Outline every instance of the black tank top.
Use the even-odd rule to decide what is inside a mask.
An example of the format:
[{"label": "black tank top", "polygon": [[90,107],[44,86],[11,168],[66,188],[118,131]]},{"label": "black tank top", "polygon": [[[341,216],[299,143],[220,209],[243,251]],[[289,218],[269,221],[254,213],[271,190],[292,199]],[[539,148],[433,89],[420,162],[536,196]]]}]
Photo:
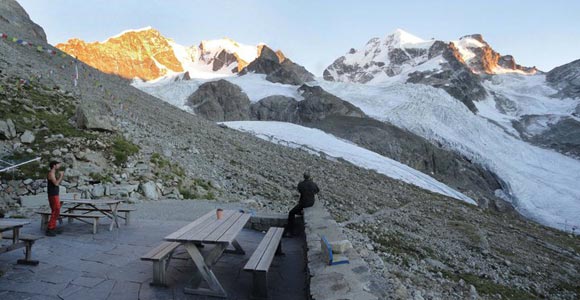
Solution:
[{"label": "black tank top", "polygon": [[55,185],[51,180],[47,178],[47,183],[48,181],[47,188],[47,192],[49,196],[52,196],[59,195],[59,186]]}]

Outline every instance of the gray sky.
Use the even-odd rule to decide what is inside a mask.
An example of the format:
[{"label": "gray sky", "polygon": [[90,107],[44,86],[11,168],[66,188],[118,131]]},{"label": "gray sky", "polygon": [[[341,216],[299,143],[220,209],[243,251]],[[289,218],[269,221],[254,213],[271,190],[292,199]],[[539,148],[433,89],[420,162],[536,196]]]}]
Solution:
[{"label": "gray sky", "polygon": [[580,58],[580,1],[564,0],[541,1],[491,0],[470,3],[456,0],[440,1],[364,1],[248,0],[242,1],[224,0],[220,1],[174,0],[170,1],[156,0],[81,0],[18,0],[34,21],[44,28],[51,44],[62,42],[74,37],[90,42],[104,40],[125,30],[151,26],[178,43],[187,46],[196,45],[202,40],[229,37],[241,43],[254,45],[262,41],[276,49],[280,49],[293,60],[318,75],[332,62],[351,48],[361,48],[371,37],[383,37],[398,27],[424,39],[452,40],[468,34],[481,33],[494,49],[502,54],[513,54],[518,63],[527,66],[536,66],[545,71]]}]

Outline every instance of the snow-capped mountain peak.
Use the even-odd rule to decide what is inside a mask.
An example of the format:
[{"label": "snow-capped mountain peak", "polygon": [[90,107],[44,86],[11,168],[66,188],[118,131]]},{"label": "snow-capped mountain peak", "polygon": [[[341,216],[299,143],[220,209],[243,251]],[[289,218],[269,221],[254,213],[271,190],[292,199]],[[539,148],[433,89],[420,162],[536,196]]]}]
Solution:
[{"label": "snow-capped mountain peak", "polygon": [[[365,83],[380,83],[386,81],[393,81],[390,77],[395,77],[401,74],[409,74],[415,71],[425,72],[435,69],[441,69],[440,65],[446,63],[453,66],[456,70],[459,66],[455,60],[464,65],[475,74],[493,74],[516,73],[527,75],[535,74],[538,70],[534,67],[526,67],[516,64],[515,59],[510,55],[501,55],[492,48],[483,38],[481,34],[468,35],[454,41],[425,40],[401,29],[397,29],[383,39],[373,38],[360,50],[351,49],[347,54],[337,59],[323,73],[325,80],[335,81]],[[439,56],[447,47],[454,55],[446,55],[449,59]],[[397,81],[407,81],[406,76]]]},{"label": "snow-capped mountain peak", "polygon": [[388,45],[394,48],[413,48],[418,44],[428,42],[402,29],[397,28],[393,33],[388,35],[385,39],[386,42],[388,42]]}]

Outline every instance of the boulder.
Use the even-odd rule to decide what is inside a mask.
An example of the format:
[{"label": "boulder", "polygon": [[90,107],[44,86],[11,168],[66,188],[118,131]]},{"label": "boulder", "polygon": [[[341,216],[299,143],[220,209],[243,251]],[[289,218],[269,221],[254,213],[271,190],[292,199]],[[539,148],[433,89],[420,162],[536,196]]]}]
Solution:
[{"label": "boulder", "polygon": [[224,79],[202,84],[188,99],[186,104],[192,108],[196,114],[201,115],[209,120],[219,122],[225,121],[248,120],[250,109],[250,100],[240,87]]},{"label": "boulder", "polygon": [[82,104],[77,107],[75,115],[76,124],[78,128],[92,130],[114,132],[115,130],[112,119],[110,115],[110,109],[107,109],[106,104],[99,104],[95,103],[93,104]]},{"label": "boulder", "polygon": [[137,185],[131,185],[125,184],[127,185],[117,185],[111,186],[110,193],[112,195],[121,195],[128,196],[133,192],[137,190],[139,186]]},{"label": "boulder", "polygon": [[98,184],[100,185],[95,185],[91,190],[90,192],[92,196],[96,198],[103,197],[105,194],[105,189],[102,185]]},{"label": "boulder", "polygon": [[27,130],[21,135],[20,140],[23,144],[30,144],[34,142],[35,138],[34,134],[31,131]]},{"label": "boulder", "polygon": [[16,137],[17,133],[16,134],[15,126],[12,120],[10,119],[6,119],[8,120],[0,120],[0,138],[3,139],[11,139],[15,137]]},{"label": "boulder", "polygon": [[157,187],[155,183],[151,181],[147,181],[149,182],[143,183],[139,186],[144,196],[148,199],[154,200],[158,200],[159,198],[159,194],[157,190]]}]

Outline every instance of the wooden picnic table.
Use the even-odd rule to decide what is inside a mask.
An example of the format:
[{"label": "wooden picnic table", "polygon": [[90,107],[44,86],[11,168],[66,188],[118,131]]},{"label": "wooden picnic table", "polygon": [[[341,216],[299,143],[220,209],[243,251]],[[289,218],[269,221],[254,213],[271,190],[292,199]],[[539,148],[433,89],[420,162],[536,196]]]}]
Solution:
[{"label": "wooden picnic table", "polygon": [[19,243],[20,229],[25,225],[30,224],[30,221],[16,220],[0,220],[0,232],[4,232],[12,230],[12,244],[8,246],[3,246],[0,250],[0,254],[9,251],[20,247],[15,247],[15,245]]},{"label": "wooden picnic table", "polygon": [[[0,246],[0,254],[20,248],[26,247],[25,259],[20,259],[17,261],[19,264],[38,265],[38,261],[31,260],[31,251],[32,245],[36,239],[38,239],[41,237],[21,237],[20,233],[20,229],[25,225],[30,224],[30,221],[18,220],[0,220],[0,242],[2,239],[2,233],[11,231],[11,243],[7,245]],[[4,236],[5,238],[8,236]]]},{"label": "wooden picnic table", "polygon": [[[231,210],[224,210],[222,219],[217,220],[216,210],[212,210],[196,220],[173,233],[165,237],[165,241],[178,242],[184,246],[195,264],[197,270],[194,274],[191,288],[185,287],[184,292],[190,294],[206,295],[227,298],[227,294],[211,269],[224,252],[240,254],[245,254],[245,252],[236,239],[238,235],[250,218],[250,214]],[[208,244],[215,244],[214,248],[207,252],[204,257],[199,249],[203,243]],[[208,283],[209,289],[199,287],[202,279]],[[233,246],[235,250],[226,250],[229,245]]]},{"label": "wooden picnic table", "polygon": [[[119,229],[118,216],[118,212],[119,204],[124,200],[110,199],[98,199],[94,200],[88,199],[62,199],[61,203],[71,205],[66,207],[64,213],[74,212],[75,209],[81,207],[86,207],[91,209],[86,210],[85,209],[86,213],[96,212],[101,214],[111,219],[112,221],[109,228],[109,231],[111,231],[115,225]],[[101,208],[106,205],[108,209]]]}]

